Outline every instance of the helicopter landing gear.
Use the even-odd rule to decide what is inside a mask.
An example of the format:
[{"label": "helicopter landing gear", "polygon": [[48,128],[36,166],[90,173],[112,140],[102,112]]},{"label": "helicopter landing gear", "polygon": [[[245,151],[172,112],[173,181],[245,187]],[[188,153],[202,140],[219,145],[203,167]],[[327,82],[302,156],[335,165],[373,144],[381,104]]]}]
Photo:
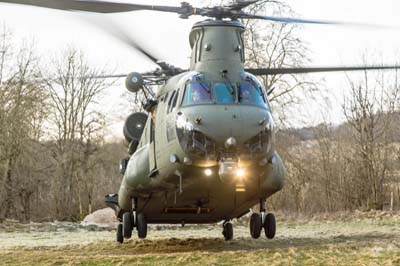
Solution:
[{"label": "helicopter landing gear", "polygon": [[136,226],[138,234],[138,237],[142,239],[146,238],[147,234],[147,224],[145,216],[143,213],[139,213],[137,216]]},{"label": "helicopter landing gear", "polygon": [[253,213],[250,218],[250,233],[252,238],[257,239],[258,239],[261,233],[262,227],[261,221],[261,217],[260,214],[256,213]]},{"label": "helicopter landing gear", "polygon": [[261,225],[264,229],[265,235],[268,239],[273,239],[275,235],[276,231],[276,220],[274,214],[270,213],[266,214],[266,210],[265,206],[266,202],[265,199],[260,199],[260,211]]},{"label": "helicopter landing gear", "polygon": [[123,243],[124,239],[123,234],[123,224],[121,223],[120,222],[117,226],[117,237],[116,235],[117,242],[122,243]]},{"label": "helicopter landing gear", "polygon": [[273,239],[275,235],[276,231],[276,222],[274,214],[270,213],[268,213],[265,217],[264,225],[263,225],[265,233],[265,236],[269,239]]},{"label": "helicopter landing gear", "polygon": [[223,231],[222,233],[226,241],[232,240],[233,238],[233,226],[231,222],[232,221],[225,221],[223,224]]},{"label": "helicopter landing gear", "polygon": [[122,223],[123,231],[123,237],[127,239],[131,238],[132,234],[133,226],[134,222],[133,221],[133,214],[130,212],[125,212],[123,215]]},{"label": "helicopter landing gear", "polygon": [[253,213],[250,218],[250,232],[251,236],[255,239],[259,238],[262,230],[264,227],[265,235],[268,239],[270,239],[274,238],[276,231],[276,222],[274,214],[270,213],[266,214],[265,203],[265,199],[261,199],[260,202],[260,213]]}]

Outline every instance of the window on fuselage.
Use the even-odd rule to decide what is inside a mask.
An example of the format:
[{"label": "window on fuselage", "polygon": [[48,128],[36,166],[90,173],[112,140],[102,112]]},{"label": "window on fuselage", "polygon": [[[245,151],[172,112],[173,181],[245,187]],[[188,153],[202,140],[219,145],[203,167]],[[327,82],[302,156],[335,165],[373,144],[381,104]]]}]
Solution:
[{"label": "window on fuselage", "polygon": [[191,82],[186,85],[186,86],[184,98],[182,104],[183,106],[201,104],[205,104],[212,103],[212,98],[211,89],[209,84],[205,82]]},{"label": "window on fuselage", "polygon": [[219,83],[215,83],[213,87],[214,91],[214,96],[217,104],[224,104],[231,103],[235,103],[235,90],[231,84],[227,83],[221,83],[217,82]]},{"label": "window on fuselage", "polygon": [[176,91],[173,91],[170,97],[168,102],[167,113],[170,113],[172,110],[172,105],[175,94],[176,96]]},{"label": "window on fuselage", "polygon": [[261,88],[258,88],[252,84],[247,82],[243,82],[238,84],[238,89],[239,103],[244,104],[261,106],[263,107],[267,107]]}]

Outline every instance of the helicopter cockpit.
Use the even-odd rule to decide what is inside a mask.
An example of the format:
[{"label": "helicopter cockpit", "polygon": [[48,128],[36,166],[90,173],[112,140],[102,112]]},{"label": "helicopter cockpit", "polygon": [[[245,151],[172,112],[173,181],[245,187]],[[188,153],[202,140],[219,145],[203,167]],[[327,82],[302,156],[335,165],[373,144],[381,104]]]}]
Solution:
[{"label": "helicopter cockpit", "polygon": [[181,104],[177,110],[176,123],[176,130],[178,139],[182,147],[192,158],[203,159],[209,163],[212,161],[216,162],[227,156],[245,158],[263,157],[272,152],[273,138],[273,132],[271,111],[265,91],[260,82],[253,76],[244,72],[240,79],[232,80],[226,78],[212,82],[207,80],[202,74],[197,73],[188,78],[184,84]]},{"label": "helicopter cockpit", "polygon": [[198,105],[203,104],[238,104],[258,106],[265,109],[270,110],[269,104],[262,87],[258,82],[251,79],[249,79],[237,83],[227,82],[215,82],[213,83],[200,80],[196,80],[190,81],[186,84],[185,91],[182,103],[182,106]]}]

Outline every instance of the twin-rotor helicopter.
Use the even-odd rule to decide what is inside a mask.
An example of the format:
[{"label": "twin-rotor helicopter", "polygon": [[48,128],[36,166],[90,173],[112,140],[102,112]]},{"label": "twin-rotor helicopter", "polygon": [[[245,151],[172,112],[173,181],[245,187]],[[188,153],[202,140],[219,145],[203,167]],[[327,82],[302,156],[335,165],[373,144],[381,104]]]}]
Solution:
[{"label": "twin-rotor helicopter", "polygon": [[[222,222],[223,236],[227,241],[233,238],[232,220],[246,215],[254,205],[259,204],[259,212],[253,212],[250,217],[250,234],[252,238],[259,238],[263,229],[267,238],[274,238],[276,230],[275,215],[266,212],[266,199],[283,188],[285,172],[284,165],[275,148],[275,125],[268,99],[269,92],[255,76],[260,75],[295,74],[318,72],[393,69],[398,66],[270,68],[245,69],[244,32],[245,28],[240,19],[256,19],[287,23],[346,25],[342,22],[311,20],[257,15],[246,13],[243,9],[259,1],[238,1],[229,5],[199,8],[184,2],[179,7],[82,0],[0,0],[0,2],[29,5],[62,10],[101,13],[113,13],[144,10],[175,13],[184,19],[196,15],[209,18],[193,25],[189,38],[192,51],[189,69],[184,70],[162,62],[133,40],[129,40],[129,44],[141,52],[160,67],[156,71],[145,73],[132,73],[128,75],[112,75],[103,77],[126,77],[126,88],[135,93],[142,91],[148,99],[143,105],[145,112],[133,113],[127,118],[123,130],[125,138],[129,144],[129,158],[121,161],[122,182],[118,193],[106,196],[106,204],[114,209],[119,222],[117,229],[117,241],[121,243],[132,236],[132,232],[135,228],[139,238],[147,237],[147,224],[201,224]],[[160,85],[156,95],[148,88],[153,85]]]}]

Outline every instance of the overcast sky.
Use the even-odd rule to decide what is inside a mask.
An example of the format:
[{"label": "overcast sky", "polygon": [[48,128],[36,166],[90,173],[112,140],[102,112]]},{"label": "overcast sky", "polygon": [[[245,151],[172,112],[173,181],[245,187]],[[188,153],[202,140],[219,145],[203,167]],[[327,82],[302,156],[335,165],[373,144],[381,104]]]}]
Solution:
[{"label": "overcast sky", "polygon": [[[400,45],[400,20],[398,14],[400,10],[400,0],[334,0],[330,1],[314,0],[288,0],[289,4],[300,17],[330,20],[336,20],[390,25],[399,27],[399,29],[367,29],[309,25],[303,27],[301,37],[310,46],[312,61],[312,65],[347,65],[362,64],[362,55],[367,52],[381,58],[388,63],[396,63],[395,55]],[[105,34],[82,18],[89,15],[72,13],[47,9],[17,6],[8,4],[0,4],[0,19],[13,31],[16,38],[35,38],[38,52],[44,55],[50,55],[58,52],[70,43],[84,51],[92,63],[101,65],[108,64],[119,73],[128,73],[132,71],[144,71],[152,69],[154,66],[137,53]],[[188,35],[193,22],[204,19],[198,16],[187,20],[178,19],[178,15],[141,11],[110,15],[90,15],[91,21],[100,22],[104,16],[115,21],[131,33],[134,38],[154,49],[160,58],[179,66],[184,67],[188,66],[190,51],[188,40]],[[346,82],[343,74],[322,74],[314,76],[318,80],[322,79],[326,80],[325,86],[329,89],[336,90]],[[167,0],[159,1],[142,1],[138,0],[124,1],[119,2],[126,2],[171,5],[177,5],[180,1]],[[112,97],[117,98],[123,93],[123,81],[112,93]],[[338,103],[332,105],[332,110],[340,110]],[[115,106],[107,105],[105,110],[114,110]],[[187,1],[195,5],[200,1]],[[341,99],[341,95],[336,93],[336,98]],[[340,116],[333,116],[338,121]]]}]

